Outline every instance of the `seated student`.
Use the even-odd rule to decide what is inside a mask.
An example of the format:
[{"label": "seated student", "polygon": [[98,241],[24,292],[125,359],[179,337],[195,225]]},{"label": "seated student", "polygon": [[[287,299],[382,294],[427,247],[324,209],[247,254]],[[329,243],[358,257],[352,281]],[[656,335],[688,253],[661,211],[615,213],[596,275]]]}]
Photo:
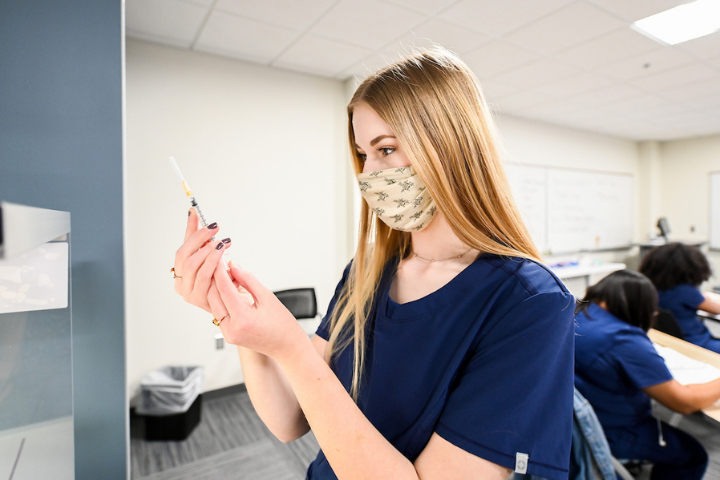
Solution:
[{"label": "seated student", "polygon": [[708,260],[697,247],[675,242],[655,248],[646,254],[641,263],[639,270],[652,281],[658,291],[659,297],[659,306],[673,312],[682,331],[684,340],[716,352],[720,354],[720,339],[713,338],[708,329],[696,315],[698,309],[720,315],[720,295],[708,292],[702,293],[698,287],[711,276],[712,272]]},{"label": "seated student", "polygon": [[588,289],[584,302],[578,306],[576,314],[575,361],[575,385],[579,392],[590,402],[602,426],[614,457],[646,460],[654,464],[651,479],[701,479],[707,466],[707,453],[692,436],[652,418],[650,398],[680,413],[687,414],[709,406],[720,398],[720,379],[704,384],[682,385],[674,379],[646,333],[651,326],[657,306],[657,293],[651,282],[644,276],[634,271],[624,270],[613,273]]}]

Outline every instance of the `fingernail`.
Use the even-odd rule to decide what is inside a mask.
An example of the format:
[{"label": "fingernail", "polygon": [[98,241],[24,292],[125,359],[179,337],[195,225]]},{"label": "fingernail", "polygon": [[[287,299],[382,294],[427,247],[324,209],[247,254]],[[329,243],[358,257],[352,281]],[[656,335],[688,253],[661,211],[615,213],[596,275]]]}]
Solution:
[{"label": "fingernail", "polygon": [[223,241],[219,242],[219,243],[216,248],[217,250],[221,250],[224,246],[225,245]]},{"label": "fingernail", "polygon": [[191,210],[188,210],[188,218],[191,214]]},{"label": "fingernail", "polygon": [[231,242],[231,238],[226,238],[221,241],[225,244],[226,244]]},{"label": "fingernail", "polygon": [[213,223],[207,226],[207,228],[212,230],[213,229],[217,228],[217,224],[218,223],[214,222]]}]

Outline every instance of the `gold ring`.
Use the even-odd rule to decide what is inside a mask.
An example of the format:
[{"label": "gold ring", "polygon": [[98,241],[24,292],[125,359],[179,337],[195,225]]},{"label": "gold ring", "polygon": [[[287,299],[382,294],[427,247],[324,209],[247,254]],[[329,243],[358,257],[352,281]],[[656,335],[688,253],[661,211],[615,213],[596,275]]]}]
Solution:
[{"label": "gold ring", "polygon": [[177,275],[174,268],[171,268],[171,273],[173,273],[173,278],[176,279],[181,279],[182,277]]},{"label": "gold ring", "polygon": [[219,320],[214,318],[212,319],[212,323],[217,326],[219,326],[222,321],[230,314],[228,313],[227,312],[224,316],[219,319]]}]

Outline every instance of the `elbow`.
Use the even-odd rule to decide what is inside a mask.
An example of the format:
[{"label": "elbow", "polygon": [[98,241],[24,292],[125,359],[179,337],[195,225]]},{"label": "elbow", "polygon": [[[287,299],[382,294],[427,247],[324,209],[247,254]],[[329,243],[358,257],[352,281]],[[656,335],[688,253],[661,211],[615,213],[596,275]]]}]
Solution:
[{"label": "elbow", "polygon": [[683,415],[688,415],[693,413],[701,409],[703,407],[696,404],[692,400],[688,399],[677,398],[673,401],[671,405],[665,405],[670,409]]},{"label": "elbow", "polygon": [[693,413],[699,410],[700,409],[696,407],[691,405],[685,404],[681,404],[672,409],[679,413],[684,415],[688,415]]},{"label": "elbow", "polygon": [[295,435],[283,434],[277,435],[279,434],[274,434],[277,439],[281,442],[286,444],[298,439],[300,437]]},{"label": "elbow", "polygon": [[271,430],[271,433],[281,442],[286,444],[296,440],[303,436],[309,431],[309,427],[304,428],[289,429],[281,431],[275,431]]}]

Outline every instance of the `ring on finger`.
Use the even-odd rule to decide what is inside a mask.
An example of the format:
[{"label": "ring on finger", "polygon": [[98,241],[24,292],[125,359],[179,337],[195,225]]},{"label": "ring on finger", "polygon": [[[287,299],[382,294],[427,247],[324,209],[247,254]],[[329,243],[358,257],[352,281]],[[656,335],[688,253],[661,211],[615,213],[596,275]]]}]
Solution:
[{"label": "ring on finger", "polygon": [[182,277],[178,275],[177,274],[174,268],[175,267],[171,268],[171,273],[173,274],[173,278],[176,279],[181,279]]},{"label": "ring on finger", "polygon": [[230,314],[228,313],[227,313],[219,319],[214,318],[212,319],[212,323],[217,326],[219,326],[222,321]]}]

